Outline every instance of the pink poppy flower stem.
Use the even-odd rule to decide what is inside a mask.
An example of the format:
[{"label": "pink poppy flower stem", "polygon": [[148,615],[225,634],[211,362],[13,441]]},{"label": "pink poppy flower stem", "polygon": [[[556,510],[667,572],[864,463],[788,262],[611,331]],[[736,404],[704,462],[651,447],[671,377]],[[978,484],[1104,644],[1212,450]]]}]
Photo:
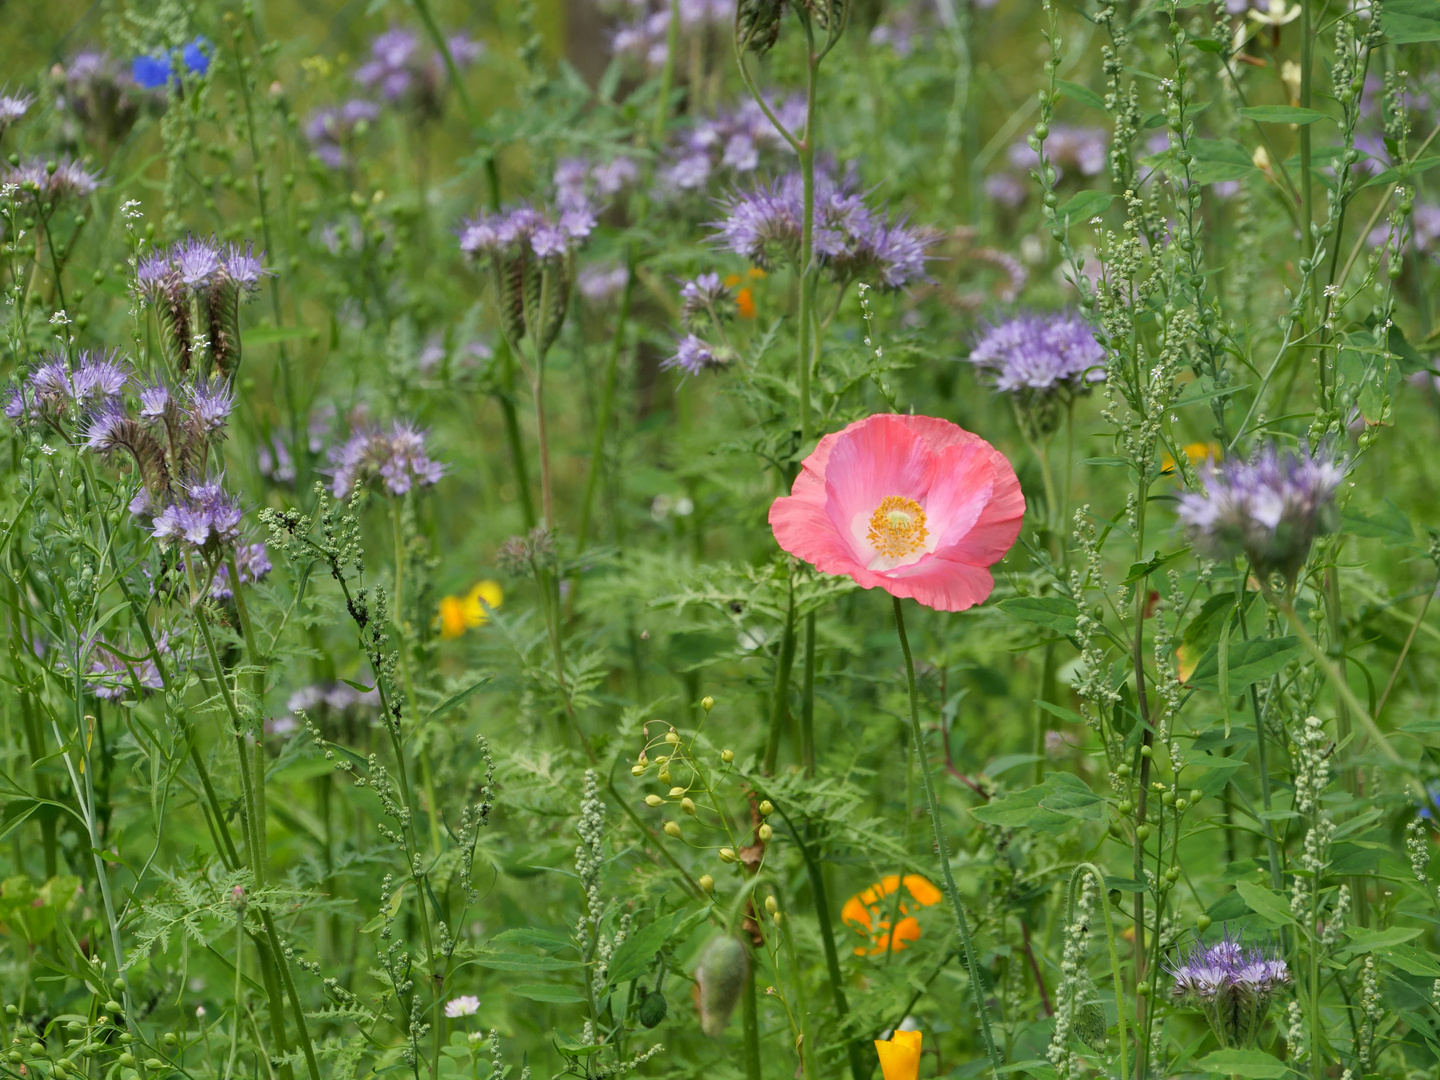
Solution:
[{"label": "pink poppy flower stem", "polygon": [[979,1016],[982,1036],[993,1070],[998,1078],[1002,1063],[990,1024],[983,984],[968,923],[951,869],[948,847],[940,818],[938,802],[919,719],[919,708],[914,663],[905,627],[901,597],[892,596],[896,628],[905,662],[912,743],[920,768],[935,843],[939,858],[944,890],[954,913],[962,944],[962,952]]}]

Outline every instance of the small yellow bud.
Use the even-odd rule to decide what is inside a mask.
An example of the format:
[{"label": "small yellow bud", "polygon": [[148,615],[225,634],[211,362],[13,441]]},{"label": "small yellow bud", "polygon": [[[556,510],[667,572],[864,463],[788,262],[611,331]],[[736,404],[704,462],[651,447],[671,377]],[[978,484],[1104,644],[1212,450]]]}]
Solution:
[{"label": "small yellow bud", "polygon": [[774,812],[774,806],[768,799],[761,801],[758,808],[761,815],[767,817]]},{"label": "small yellow bud", "polygon": [[660,755],[655,760],[655,764],[662,767],[666,765],[669,760],[669,757],[665,755]]},{"label": "small yellow bud", "polygon": [[732,763],[734,759],[734,751],[727,749],[721,752],[722,761],[727,764]]},{"label": "small yellow bud", "polygon": [[707,694],[701,701],[701,705],[705,712],[709,714],[715,703],[714,698]]},{"label": "small yellow bud", "polygon": [[666,734],[665,741],[672,746],[680,744],[680,737],[677,732],[672,730]]},{"label": "small yellow bud", "polygon": [[767,912],[773,915],[779,910],[778,902],[774,896],[771,895],[766,897],[764,904]]},{"label": "small yellow bud", "polygon": [[676,822],[672,821],[667,821],[664,826],[665,833],[673,838],[680,838],[682,834],[681,826]]},{"label": "small yellow bud", "polygon": [[727,847],[718,849],[718,855],[721,860],[726,863],[732,863],[736,861],[737,857],[735,851]]},{"label": "small yellow bud", "polygon": [[646,796],[645,801],[647,805],[653,808],[663,805],[664,799],[656,794],[651,794]]},{"label": "small yellow bud", "polygon": [[692,799],[687,797],[682,799],[680,804],[683,812],[691,816],[695,815],[696,811],[695,804]]},{"label": "small yellow bud", "polygon": [[777,911],[772,914],[772,920],[777,927],[781,925],[783,921],[783,913]]},{"label": "small yellow bud", "polygon": [[773,830],[768,823],[762,823],[757,830],[757,835],[762,842],[768,842],[773,835]]},{"label": "small yellow bud", "polygon": [[632,775],[638,777],[643,775],[646,771],[645,766],[638,764],[631,767]]},{"label": "small yellow bud", "polygon": [[672,798],[683,796],[685,793],[685,788],[678,786],[674,786],[669,791],[669,796]]},{"label": "small yellow bud", "polygon": [[669,785],[672,781],[672,777],[668,767],[663,767],[657,775],[657,778],[661,783]]},{"label": "small yellow bud", "polygon": [[702,890],[708,894],[713,893],[714,889],[714,880],[711,875],[705,874],[698,879],[698,883]]}]

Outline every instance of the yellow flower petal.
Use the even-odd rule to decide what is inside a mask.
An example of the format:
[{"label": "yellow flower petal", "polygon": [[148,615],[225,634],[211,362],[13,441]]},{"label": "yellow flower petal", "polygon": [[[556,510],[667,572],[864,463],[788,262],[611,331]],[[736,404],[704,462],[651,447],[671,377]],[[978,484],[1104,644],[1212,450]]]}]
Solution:
[{"label": "yellow flower petal", "polygon": [[492,580],[482,580],[469,591],[463,601],[463,613],[466,624],[471,627],[478,627],[489,621],[490,611],[499,607],[503,601],[503,590],[500,584]]},{"label": "yellow flower petal", "polygon": [[441,599],[439,606],[439,614],[442,637],[446,639],[452,639],[463,635],[467,627],[464,602],[459,598],[452,596],[446,596]]},{"label": "yellow flower petal", "polygon": [[919,1072],[922,1038],[921,1031],[904,1031],[896,1030],[889,1041],[875,1040],[875,1045],[884,1080],[917,1080]]}]

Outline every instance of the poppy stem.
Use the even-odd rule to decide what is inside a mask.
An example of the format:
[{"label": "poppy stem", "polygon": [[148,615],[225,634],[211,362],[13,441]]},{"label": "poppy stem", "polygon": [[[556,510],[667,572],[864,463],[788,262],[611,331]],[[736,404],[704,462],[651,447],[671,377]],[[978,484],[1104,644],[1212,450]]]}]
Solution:
[{"label": "poppy stem", "polygon": [[991,1028],[983,984],[968,923],[951,869],[949,852],[940,818],[938,803],[919,719],[919,707],[913,659],[904,622],[902,602],[899,597],[892,597],[897,632],[905,662],[913,749],[919,764],[945,891],[954,912],[962,944],[962,953],[980,1021],[981,1034],[993,1069],[997,1078],[1003,1065]]}]

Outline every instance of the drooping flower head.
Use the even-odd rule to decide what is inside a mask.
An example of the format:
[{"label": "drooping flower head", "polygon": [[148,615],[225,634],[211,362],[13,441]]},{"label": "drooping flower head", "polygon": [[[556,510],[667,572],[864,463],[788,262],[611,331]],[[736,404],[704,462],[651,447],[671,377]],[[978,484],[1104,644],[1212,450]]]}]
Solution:
[{"label": "drooping flower head", "polygon": [[415,487],[432,486],[443,476],[444,466],[429,456],[425,433],[407,421],[395,421],[388,429],[365,427],[355,431],[344,444],[332,450],[330,455],[333,467],[333,492],[337,498],[348,498],[357,484],[372,475],[381,477],[388,495],[402,495]]},{"label": "drooping flower head", "polygon": [[1062,392],[1075,393],[1104,378],[1105,351],[1097,341],[1090,326],[1077,312],[1060,311],[1043,314],[1023,314],[989,327],[977,340],[969,356],[969,361],[987,373],[998,390],[1030,396],[1043,396]]},{"label": "drooping flower head", "polygon": [[[870,208],[849,176],[838,179],[828,170],[816,169],[812,240],[814,261],[840,285],[862,279],[881,288],[896,289],[925,278],[926,251],[935,238],[929,230],[909,226],[903,219],[892,219]],[[767,270],[780,257],[799,265],[804,217],[803,183],[798,171],[732,196],[722,204],[726,217],[717,224],[719,238],[727,248]]]},{"label": "drooping flower head", "polygon": [[994,586],[989,567],[1004,556],[1019,534],[1026,505],[1017,478],[1007,458],[986,441],[948,421],[931,417],[879,414],[854,423],[840,432],[825,436],[804,463],[789,496],[775,500],[768,518],[780,546],[825,573],[848,575],[864,588],[877,588],[939,610],[960,611],[986,600]]},{"label": "drooping flower head", "polygon": [[1292,582],[1307,558],[1315,538],[1332,532],[1339,524],[1334,498],[1346,468],[1327,450],[1281,451],[1269,444],[1248,460],[1232,459],[1202,471],[1203,491],[1181,494],[1178,513],[1197,549],[1210,558],[1226,559],[1244,554],[1260,576],[1279,573]]},{"label": "drooping flower head", "polygon": [[557,338],[565,317],[574,273],[574,257],[597,223],[591,209],[584,205],[561,209],[558,215],[528,204],[495,213],[484,212],[463,222],[458,233],[461,251],[475,263],[489,266],[495,278],[502,325],[512,345],[532,336],[542,354]]},{"label": "drooping flower head", "polygon": [[1291,980],[1285,960],[1258,948],[1245,948],[1238,939],[1227,936],[1209,946],[1197,943],[1188,954],[1168,968],[1174,980],[1172,992],[1176,999],[1201,1009],[1222,1047],[1244,1048],[1254,1045],[1270,1005],[1277,991]]}]

